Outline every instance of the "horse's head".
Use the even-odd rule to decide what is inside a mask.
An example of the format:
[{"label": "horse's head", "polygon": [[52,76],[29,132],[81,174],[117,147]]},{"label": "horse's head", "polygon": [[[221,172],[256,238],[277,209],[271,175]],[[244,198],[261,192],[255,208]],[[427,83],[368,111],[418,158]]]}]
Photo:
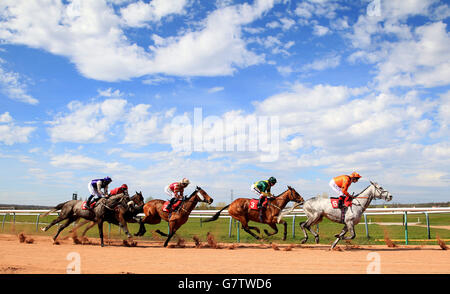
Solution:
[{"label": "horse's head", "polygon": [[213,200],[208,194],[208,193],[203,190],[203,189],[198,186],[197,186],[195,191],[194,190],[193,194],[195,193],[195,197],[197,197],[198,201],[203,202],[205,202],[209,204],[212,204]]},{"label": "horse's head", "polygon": [[135,195],[132,196],[131,199],[133,202],[135,206],[140,206],[144,205],[144,198],[142,194],[142,191],[138,192],[136,191]]},{"label": "horse's head", "polygon": [[304,199],[303,198],[295,189],[290,186],[286,186],[288,187],[289,194],[288,196],[290,201],[292,201],[302,204],[300,203],[304,203]]},{"label": "horse's head", "polygon": [[374,192],[373,194],[375,199],[382,199],[386,201],[391,201],[393,197],[388,191],[383,189],[378,183],[373,183],[375,182],[370,181],[371,184],[374,188]]}]

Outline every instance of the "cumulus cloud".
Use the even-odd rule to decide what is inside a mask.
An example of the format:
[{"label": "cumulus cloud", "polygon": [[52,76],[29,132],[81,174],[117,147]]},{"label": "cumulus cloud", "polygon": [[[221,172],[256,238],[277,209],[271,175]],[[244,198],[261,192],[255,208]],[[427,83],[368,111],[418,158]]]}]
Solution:
[{"label": "cumulus cloud", "polygon": [[237,5],[220,6],[197,25],[198,30],[188,30],[180,35],[169,37],[158,37],[153,35],[154,44],[148,49],[140,46],[129,39],[123,29],[124,18],[129,25],[139,26],[148,21],[160,18],[171,13],[181,13],[186,1],[164,1],[154,0],[149,3],[139,2],[130,4],[122,10],[122,17],[117,14],[113,6],[105,0],[78,0],[67,3],[60,1],[50,1],[4,0],[0,5],[0,13],[3,17],[0,23],[0,39],[6,43],[24,45],[45,50],[54,54],[68,57],[84,77],[107,81],[126,80],[147,75],[162,74],[182,76],[203,76],[232,75],[237,68],[246,67],[260,63],[264,60],[264,56],[256,54],[247,48],[247,43],[242,37],[242,28],[260,17],[274,5],[274,0],[257,0],[251,5],[246,3]]},{"label": "cumulus cloud", "polygon": [[26,143],[28,142],[32,132],[36,130],[36,127],[24,126],[17,126],[8,111],[0,115],[0,142],[6,145],[13,145],[17,143]]},{"label": "cumulus cloud", "polygon": [[116,121],[121,119],[124,112],[127,101],[123,99],[108,99],[102,102],[84,104],[77,101],[73,101],[68,104],[69,114],[58,114],[53,121],[47,123],[51,125],[48,129],[50,136],[52,142],[66,142],[89,143],[97,143],[105,141],[110,130]]},{"label": "cumulus cloud", "polygon": [[159,22],[162,18],[172,14],[181,14],[185,12],[184,8],[188,4],[188,0],[153,0],[148,3],[141,1],[129,4],[129,5],[120,9],[121,14],[123,19],[128,26],[135,27],[142,27],[146,26],[148,22]]},{"label": "cumulus cloud", "polygon": [[36,105],[39,101],[28,93],[27,89],[27,85],[23,82],[20,74],[15,72],[5,70],[1,65],[2,61],[0,58],[0,90],[10,99],[29,104]]}]

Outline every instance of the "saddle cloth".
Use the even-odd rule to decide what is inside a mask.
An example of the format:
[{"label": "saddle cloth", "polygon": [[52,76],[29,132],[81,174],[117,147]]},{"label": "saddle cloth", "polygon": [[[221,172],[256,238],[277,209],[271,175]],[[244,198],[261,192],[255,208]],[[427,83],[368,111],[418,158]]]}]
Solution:
[{"label": "saddle cloth", "polygon": [[[338,206],[339,198],[337,197],[330,197],[330,201],[333,208],[339,208]],[[352,201],[351,197],[348,201],[344,201],[344,206],[347,207],[353,206],[352,205]]]},{"label": "saddle cloth", "polygon": [[[175,202],[172,206],[172,211],[176,211],[181,203],[182,201],[183,200],[179,200]],[[168,204],[169,206],[170,200],[169,200],[165,202],[164,202],[162,211],[163,210],[165,212],[169,212],[169,210],[167,208]]]},{"label": "saddle cloth", "polygon": [[[85,200],[82,204],[82,210],[87,210],[86,202]],[[90,204],[91,209],[92,207],[93,209],[96,203],[96,201]]]},{"label": "saddle cloth", "polygon": [[333,208],[338,208],[338,204],[339,198],[331,197],[330,198],[331,204]]},{"label": "saddle cloth", "polygon": [[[251,199],[250,201],[249,208],[253,210],[258,210],[259,208],[258,209],[258,204],[259,200],[257,199]],[[267,197],[266,199],[263,203],[262,205],[265,206],[267,205],[268,201]]]}]

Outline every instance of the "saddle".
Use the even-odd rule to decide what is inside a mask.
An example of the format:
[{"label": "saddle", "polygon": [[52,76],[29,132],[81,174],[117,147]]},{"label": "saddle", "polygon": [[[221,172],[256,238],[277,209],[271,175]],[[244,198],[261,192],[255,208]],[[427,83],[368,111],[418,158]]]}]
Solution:
[{"label": "saddle", "polygon": [[[258,206],[259,200],[260,199],[251,199],[250,201],[249,208],[253,210],[259,210]],[[266,199],[262,204],[263,207],[266,207],[268,203],[268,198],[266,198]]]},{"label": "saddle", "polygon": [[164,212],[174,212],[178,210],[180,206],[183,201],[184,200],[180,199],[176,201],[172,206],[171,211],[168,210],[167,208],[168,204],[169,206],[170,200],[166,201],[163,205],[163,209],[162,209]]},{"label": "saddle", "polygon": [[346,201],[344,199],[344,206],[341,208],[339,208],[339,197],[330,197],[330,201],[333,208],[342,210],[341,211],[341,218],[340,222],[343,223],[344,223],[345,219],[345,215],[348,208],[352,206],[352,197],[348,197],[350,198]]},{"label": "saddle", "polygon": [[[87,200],[86,202],[85,200],[82,204],[82,210],[86,210],[88,209],[86,205]],[[92,208],[94,208],[97,202],[95,201],[91,203],[90,206]]]},{"label": "saddle", "polygon": [[[339,197],[330,197],[330,201],[333,208],[339,208],[339,204],[338,206],[339,201]],[[344,198],[344,207],[347,208],[352,206],[352,197],[349,197],[349,198],[346,202]]]}]

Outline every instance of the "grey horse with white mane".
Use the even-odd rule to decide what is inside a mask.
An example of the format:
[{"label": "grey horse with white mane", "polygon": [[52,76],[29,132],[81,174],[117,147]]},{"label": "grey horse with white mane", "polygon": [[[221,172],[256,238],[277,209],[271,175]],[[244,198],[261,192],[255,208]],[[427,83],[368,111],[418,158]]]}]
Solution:
[{"label": "grey horse with white mane", "polygon": [[[308,239],[308,235],[306,230],[308,230],[314,235],[316,243],[319,243],[319,235],[310,227],[322,221],[324,216],[330,220],[337,223],[344,223],[344,227],[340,234],[335,235],[336,239],[331,246],[332,250],[340,240],[350,240],[355,238],[356,234],[354,228],[355,225],[359,223],[364,212],[370,204],[373,199],[384,199],[386,202],[392,200],[392,195],[376,183],[370,181],[370,185],[360,193],[353,198],[352,205],[346,211],[342,221],[342,214],[341,209],[333,208],[329,198],[319,197],[315,197],[307,200],[303,205],[303,209],[307,217],[306,221],[300,223],[300,226],[303,231],[305,237],[301,242],[303,245]],[[348,232],[350,232],[350,236],[343,236]]]}]

